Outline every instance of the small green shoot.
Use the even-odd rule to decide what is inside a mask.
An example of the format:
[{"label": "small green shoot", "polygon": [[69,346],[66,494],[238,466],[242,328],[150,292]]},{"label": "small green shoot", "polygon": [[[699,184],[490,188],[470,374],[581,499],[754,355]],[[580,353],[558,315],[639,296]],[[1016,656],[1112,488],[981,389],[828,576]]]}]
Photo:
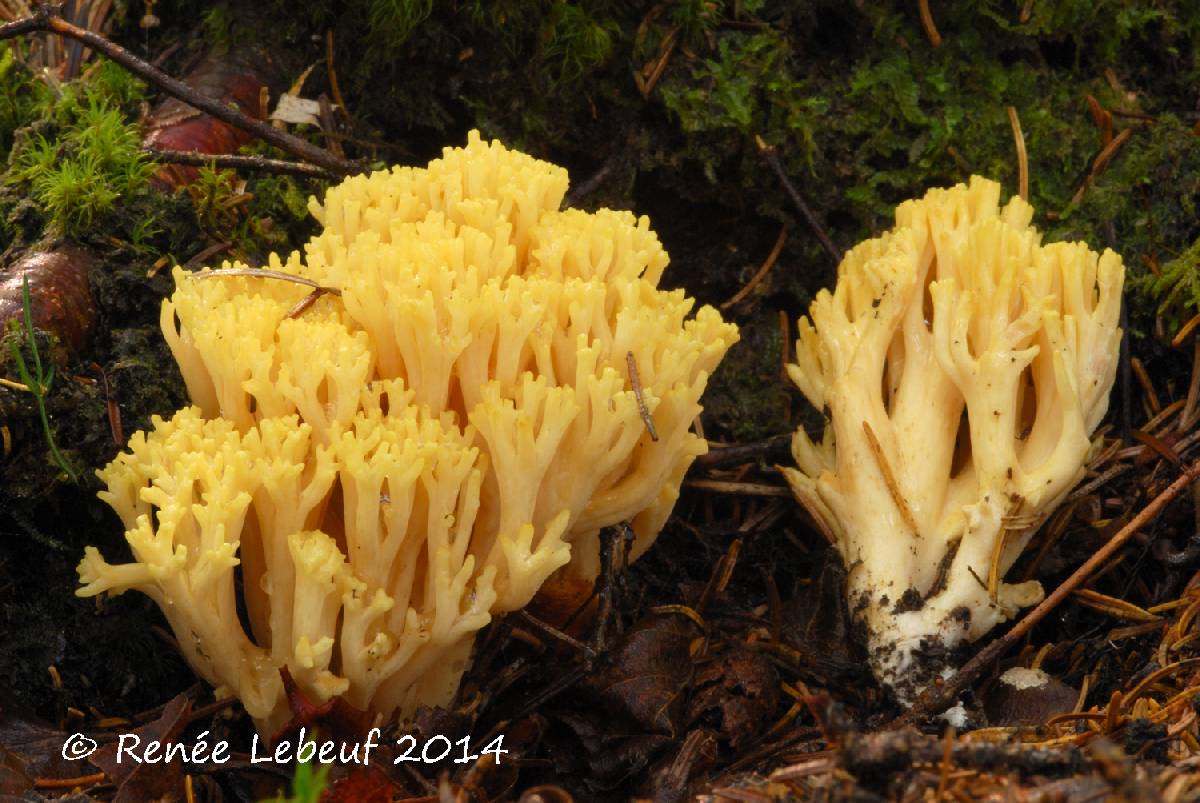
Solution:
[{"label": "small green shoot", "polygon": [[23,284],[23,331],[31,353],[34,371],[31,373],[23,355],[15,342],[10,341],[10,351],[22,382],[35,399],[45,436],[55,462],[75,484],[79,482],[79,475],[59,449],[54,438],[50,425],[45,404],[45,400],[54,379],[54,368],[51,364],[47,370],[41,359],[32,320],[30,281],[26,275]]},{"label": "small green shoot", "polygon": [[329,766],[322,766],[314,771],[312,763],[307,762],[297,764],[291,785],[290,796],[286,798],[278,797],[263,803],[319,803],[322,795],[327,790],[328,782]]}]

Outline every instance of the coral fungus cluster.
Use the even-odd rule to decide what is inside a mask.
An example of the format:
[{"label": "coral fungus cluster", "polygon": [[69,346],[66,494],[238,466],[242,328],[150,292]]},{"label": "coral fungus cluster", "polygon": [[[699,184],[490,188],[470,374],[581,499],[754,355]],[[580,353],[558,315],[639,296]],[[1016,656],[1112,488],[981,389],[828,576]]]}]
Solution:
[{"label": "coral fungus cluster", "polygon": [[466,148],[450,149],[426,168],[398,168],[347,180],[310,207],[323,228],[300,254],[270,259],[269,270],[326,288],[312,306],[301,305],[311,287],[245,270],[175,274],[177,291],[163,306],[162,327],[195,404],[131,439],[128,449],[99,474],[110,489],[102,495],[123,518],[135,562],[112,566],[90,547],[80,567],[83,595],[139,589],[160,604],[192,666],[210,682],[239,697],[263,730],[279,725],[287,711],[279,670],[286,666],[305,692],[323,700],[335,695],[382,716],[407,715],[418,705],[448,703],[469,660],[474,635],[494,614],[521,608],[551,576],[562,587],[590,586],[598,569],[598,530],[628,519],[637,535],[631,558],[646,550],[670,514],[685,470],[707,445],[690,430],[708,376],[738,335],[714,310],[657,285],[669,259],[646,221],[625,212],[558,210],[568,185],[565,170],[471,135]]},{"label": "coral fungus cluster", "polygon": [[845,254],[834,291],[821,291],[801,325],[790,377],[814,405],[829,411],[830,422],[819,445],[797,430],[792,450],[799,469],[784,469],[795,493],[835,543],[847,567],[851,612],[865,629],[873,671],[904,703],[948,665],[947,654],[1043,597],[1037,581],[1010,584],[1002,581],[1037,529],[1082,476],[1092,433],[1106,412],[1122,336],[1118,323],[1124,267],[1115,252],[1094,253],[1083,243],[1042,244],[1028,203],[1016,196],[1000,207],[1000,185],[977,177],[968,184],[934,191],[897,207],[895,228]]}]

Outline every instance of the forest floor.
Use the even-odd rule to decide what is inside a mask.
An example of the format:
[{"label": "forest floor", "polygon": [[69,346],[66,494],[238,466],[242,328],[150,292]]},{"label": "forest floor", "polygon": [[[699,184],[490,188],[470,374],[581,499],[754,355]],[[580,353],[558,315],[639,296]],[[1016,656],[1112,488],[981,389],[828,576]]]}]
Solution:
[{"label": "forest floor", "polygon": [[[879,3],[668,0],[645,2],[351,0],[343,3],[68,2],[54,15],[11,0],[0,4],[0,142],[7,154],[0,194],[0,800],[463,800],[876,800],[881,799],[1200,800],[1200,480],[1200,337],[1200,60],[1200,12],[1184,1],[1137,4],[1062,0]],[[710,382],[700,423],[713,448],[692,467],[673,515],[652,550],[631,566],[612,558],[597,588],[603,614],[566,634],[526,612],[498,619],[481,635],[455,709],[426,710],[384,737],[504,739],[501,760],[393,765],[394,748],[378,762],[320,772],[252,761],[249,717],[195,678],[157,606],[140,594],[80,600],[76,567],[86,544],[117,555],[128,549],[95,475],[137,430],[187,404],[186,390],[157,323],[174,265],[263,264],[268,254],[298,248],[315,230],[306,203],[344,175],[390,164],[422,165],[474,129],[571,171],[570,205],[646,213],[673,260],[665,279],[740,325],[741,338]],[[822,418],[785,379],[797,322],[819,288],[832,285],[841,251],[890,227],[896,203],[982,173],[1016,194],[1022,175],[1046,241],[1077,239],[1118,251],[1126,262],[1126,348],[1088,473],[1009,574],[1039,581],[1056,602],[1007,638],[1002,625],[962,673],[906,714],[874,683],[850,619],[842,563],[779,476],[795,426],[819,427]],[[167,742],[229,741],[233,760],[114,764],[120,733]],[[293,96],[296,118],[256,133],[221,124],[189,105],[201,96],[259,120],[284,96]],[[295,698],[296,721],[353,740],[354,717]],[[1013,667],[1040,669],[1052,679],[1041,693],[1014,701],[1000,676]],[[102,34],[138,63],[115,63],[50,19]],[[183,166],[145,148],[241,155],[213,166]],[[65,759],[63,742],[77,732],[101,745],[90,763]],[[50,312],[25,326],[21,276]],[[1095,572],[1072,574],[1098,552],[1107,559]],[[951,725],[941,711],[961,702],[966,718]],[[609,557],[621,554],[621,533],[605,534]],[[184,80],[182,93],[144,66]]]}]

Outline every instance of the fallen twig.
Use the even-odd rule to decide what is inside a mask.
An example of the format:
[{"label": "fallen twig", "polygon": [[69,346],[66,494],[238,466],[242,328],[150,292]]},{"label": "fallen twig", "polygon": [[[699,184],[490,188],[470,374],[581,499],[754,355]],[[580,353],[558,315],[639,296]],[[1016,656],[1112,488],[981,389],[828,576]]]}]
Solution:
[{"label": "fallen twig", "polygon": [[331,29],[326,31],[325,41],[326,49],[325,57],[327,74],[334,103],[348,122],[352,119],[347,105],[342,95],[335,67],[333,30]]},{"label": "fallen twig", "polygon": [[732,297],[719,305],[722,310],[729,309],[743,299],[758,285],[778,260],[788,236],[788,229],[786,224],[781,228],[775,243],[765,261],[746,284]]},{"label": "fallen twig", "polygon": [[626,357],[629,379],[636,398],[640,413],[652,441],[657,442],[658,436],[652,415],[645,401],[638,373],[635,357],[632,351],[628,351]]},{"label": "fallen twig", "polygon": [[1112,557],[1125,543],[1159,514],[1161,510],[1200,477],[1200,460],[1194,462],[1173,482],[1144,507],[1101,548],[1037,606],[1026,614],[1013,628],[980,651],[942,685],[928,688],[921,695],[910,710],[893,721],[892,728],[919,722],[948,708],[968,686],[1027,634],[1030,630]]},{"label": "fallen twig", "polygon": [[1007,111],[1014,140],[1018,166],[1018,194],[1023,200],[1028,201],[1029,195],[1029,180],[1028,161],[1024,137],[1017,112],[1014,106],[1008,106]]},{"label": "fallen twig", "polygon": [[760,137],[756,135],[755,139],[757,146],[772,169],[776,173],[789,196],[806,221],[818,240],[836,263],[840,263],[842,259],[842,253],[834,244],[822,227],[811,209],[790,180],[779,159],[774,147],[768,144]]},{"label": "fallen twig", "polygon": [[792,494],[789,487],[759,483],[696,479],[685,481],[684,486],[690,488],[728,494],[754,496],[769,496],[790,497]]},{"label": "fallen twig", "polygon": [[207,271],[192,274],[192,278],[199,280],[218,277],[240,277],[267,278],[295,283],[337,296],[341,296],[341,288],[325,286],[305,277],[266,269],[248,268],[225,268]]},{"label": "fallen twig", "polygon": [[616,165],[620,151],[614,153],[603,163],[599,169],[588,178],[568,192],[564,204],[569,207],[575,206],[585,197],[589,195],[601,186]]},{"label": "fallen twig", "polygon": [[1088,189],[1092,186],[1099,175],[1103,172],[1114,157],[1116,153],[1132,136],[1132,129],[1125,129],[1103,147],[1093,161],[1090,171],[1069,202],[1071,205],[1078,204],[1083,198]]},{"label": "fallen twig", "polygon": [[335,178],[338,174],[318,165],[308,163],[274,159],[252,155],[217,155],[201,153],[196,151],[162,150],[153,148],[144,148],[144,152],[154,161],[200,167],[214,167],[220,169],[246,169],[270,173],[296,175],[315,178]]},{"label": "fallen twig", "polygon": [[922,26],[930,42],[933,47],[940,47],[943,41],[934,21],[929,5],[928,0],[919,0],[919,14]]},{"label": "fallen twig", "polygon": [[202,266],[210,259],[215,256],[229,250],[233,245],[228,242],[219,242],[205,248],[190,258],[183,266],[185,270],[193,270]]},{"label": "fallen twig", "polygon": [[711,445],[708,453],[697,458],[695,464],[706,469],[733,465],[754,461],[773,463],[786,458],[789,454],[789,448],[793,435],[788,432],[757,442],[719,447]]}]

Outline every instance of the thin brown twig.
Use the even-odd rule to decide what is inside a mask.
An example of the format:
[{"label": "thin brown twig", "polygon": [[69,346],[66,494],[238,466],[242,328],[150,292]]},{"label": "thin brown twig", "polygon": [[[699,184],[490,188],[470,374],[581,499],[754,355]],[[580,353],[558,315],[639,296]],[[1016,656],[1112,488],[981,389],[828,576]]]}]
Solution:
[{"label": "thin brown twig", "polygon": [[667,35],[660,46],[659,52],[648,75],[644,75],[639,72],[635,72],[635,81],[643,97],[648,99],[653,90],[663,74],[677,45],[680,27],[676,25]]},{"label": "thin brown twig", "polygon": [[862,423],[862,429],[873,456],[902,519],[912,532],[914,537],[920,538],[921,534],[912,512],[901,490],[890,465],[875,434],[865,419]]},{"label": "thin brown twig", "polygon": [[298,317],[308,309],[321,297],[326,294],[327,290],[323,288],[316,288],[295,304],[285,315],[285,319],[293,319]]},{"label": "thin brown twig", "polygon": [[928,0],[919,0],[919,13],[922,26],[932,46],[936,48],[941,46],[943,40],[937,28],[930,9]]},{"label": "thin brown twig", "polygon": [[326,47],[326,68],[331,92],[334,102],[341,111],[347,121],[353,121],[351,115],[342,95],[335,67],[333,30],[329,29],[326,33],[325,41]]},{"label": "thin brown twig", "polygon": [[1178,465],[1182,463],[1180,457],[1168,443],[1140,429],[1136,429],[1131,433],[1134,439],[1171,463]]},{"label": "thin brown twig", "polygon": [[[832,546],[836,546],[838,542],[838,536],[827,521],[822,511],[816,506],[811,498],[804,494],[800,494],[793,491],[792,495],[808,515],[812,523],[825,540]],[[776,469],[782,471],[782,467],[776,465]]]},{"label": "thin brown twig", "polygon": [[227,242],[218,242],[205,248],[190,258],[183,266],[185,270],[192,270],[201,266],[210,259],[215,256],[231,249],[233,243]]},{"label": "thin brown twig", "polygon": [[789,453],[788,449],[793,437],[792,433],[785,433],[757,442],[719,447],[714,447],[711,443],[709,452],[697,458],[695,462],[699,467],[712,468],[733,465],[754,461],[773,462],[786,457]]},{"label": "thin brown twig", "polygon": [[125,443],[123,427],[119,405],[113,394],[107,375],[102,366],[93,361],[92,366],[100,376],[106,404],[106,408],[110,431],[114,444],[121,448]]},{"label": "thin brown twig", "polygon": [[1001,560],[1010,533],[1010,529],[1005,520],[1016,516],[1024,502],[1023,498],[1018,495],[1010,504],[1005,516],[1001,518],[1002,525],[992,552],[987,581],[989,598],[994,605],[997,601],[1001,578]]},{"label": "thin brown twig", "polygon": [[748,295],[762,280],[778,260],[788,236],[788,228],[786,224],[781,227],[775,243],[765,261],[746,284],[732,297],[719,305],[720,309],[725,310],[735,305]]},{"label": "thin brown twig", "polygon": [[601,186],[616,165],[617,159],[621,154],[618,150],[608,158],[595,173],[569,191],[565,199],[565,205],[569,207],[577,206],[582,199],[593,192]]},{"label": "thin brown twig", "polygon": [[164,150],[145,147],[142,151],[154,161],[200,167],[214,167],[220,169],[245,169],[277,174],[297,175],[314,178],[335,178],[338,174],[314,164],[269,158],[253,155],[219,155],[207,154],[194,151]]},{"label": "thin brown twig", "polygon": [[328,151],[246,115],[233,106],[225,103],[220,99],[206,96],[100,35],[73,25],[61,16],[61,8],[43,3],[37,7],[32,16],[0,26],[0,41],[35,32],[43,31],[80,42],[105,56],[143,80],[186,103],[218,119],[249,132],[262,139],[338,175],[349,175],[362,172],[362,166],[354,162],[336,157]]},{"label": "thin brown twig", "polygon": [[71,789],[78,787],[90,786],[101,783],[106,780],[107,776],[103,771],[87,775],[68,778],[38,778],[34,780],[33,785],[35,789]]},{"label": "thin brown twig", "polygon": [[1132,137],[1132,129],[1127,128],[1114,137],[1098,154],[1093,161],[1090,171],[1071,199],[1070,204],[1076,204],[1080,202],[1089,188],[1093,185],[1096,179],[1104,170],[1124,143]]},{"label": "thin brown twig", "polygon": [[1152,414],[1157,413],[1163,408],[1154,388],[1152,379],[1150,377],[1148,372],[1139,358],[1131,356],[1130,360],[1130,364],[1135,377],[1142,388],[1146,402],[1149,407]]},{"label": "thin brown twig", "polygon": [[545,635],[563,643],[569,646],[579,654],[589,658],[595,658],[595,651],[588,645],[525,611],[521,610],[516,613],[516,617]]},{"label": "thin brown twig", "polygon": [[1171,342],[1172,347],[1180,347],[1200,324],[1200,314],[1197,314],[1187,321],[1180,329]]},{"label": "thin brown twig", "polygon": [[205,279],[219,277],[240,277],[267,278],[295,283],[341,297],[341,288],[321,285],[313,280],[305,277],[270,270],[253,268],[226,268],[191,274],[193,279]]},{"label": "thin brown twig", "polygon": [[1084,498],[1117,477],[1133,469],[1133,465],[1126,463],[1118,463],[1108,468],[1093,479],[1072,491],[1066,500],[1067,502],[1076,501]]},{"label": "thin brown twig", "polygon": [[685,487],[721,493],[755,496],[784,497],[791,497],[791,492],[787,487],[762,483],[741,482],[697,479],[685,481]]},{"label": "thin brown twig", "polygon": [[1112,141],[1112,114],[1101,107],[1099,103],[1093,95],[1087,94],[1086,99],[1090,112],[1097,127],[1100,131],[1103,145],[1106,146]]},{"label": "thin brown twig", "polygon": [[842,253],[834,244],[822,227],[813,212],[787,175],[774,147],[766,143],[760,136],[756,135],[755,140],[758,148],[783,185],[785,190],[801,214],[820,243],[833,259],[835,263],[840,263],[842,259]]},{"label": "thin brown twig", "polygon": [[[1144,424],[1142,428],[1143,431],[1152,435],[1156,435],[1156,430],[1165,423],[1170,421],[1168,420],[1185,407],[1186,399],[1180,398],[1163,407],[1155,416]],[[1170,429],[1167,425],[1166,429]]]},{"label": "thin brown twig", "polygon": [[1029,182],[1028,159],[1025,145],[1025,141],[1017,112],[1014,106],[1008,106],[1007,111],[1013,135],[1018,165],[1018,194],[1024,200],[1028,201],[1029,195]]},{"label": "thin brown twig", "polygon": [[628,351],[626,356],[627,366],[630,382],[635,395],[641,416],[652,441],[656,442],[659,440],[652,416],[645,402],[634,355],[632,351]]},{"label": "thin brown twig", "polygon": [[1148,524],[1172,501],[1200,477],[1200,460],[1194,462],[1174,481],[1143,508],[1100,549],[1010,630],[978,652],[961,669],[939,686],[926,688],[909,711],[892,721],[891,728],[917,723],[948,708],[962,692],[1005,653],[1019,642],[1026,634],[1112,558],[1125,543]]}]

